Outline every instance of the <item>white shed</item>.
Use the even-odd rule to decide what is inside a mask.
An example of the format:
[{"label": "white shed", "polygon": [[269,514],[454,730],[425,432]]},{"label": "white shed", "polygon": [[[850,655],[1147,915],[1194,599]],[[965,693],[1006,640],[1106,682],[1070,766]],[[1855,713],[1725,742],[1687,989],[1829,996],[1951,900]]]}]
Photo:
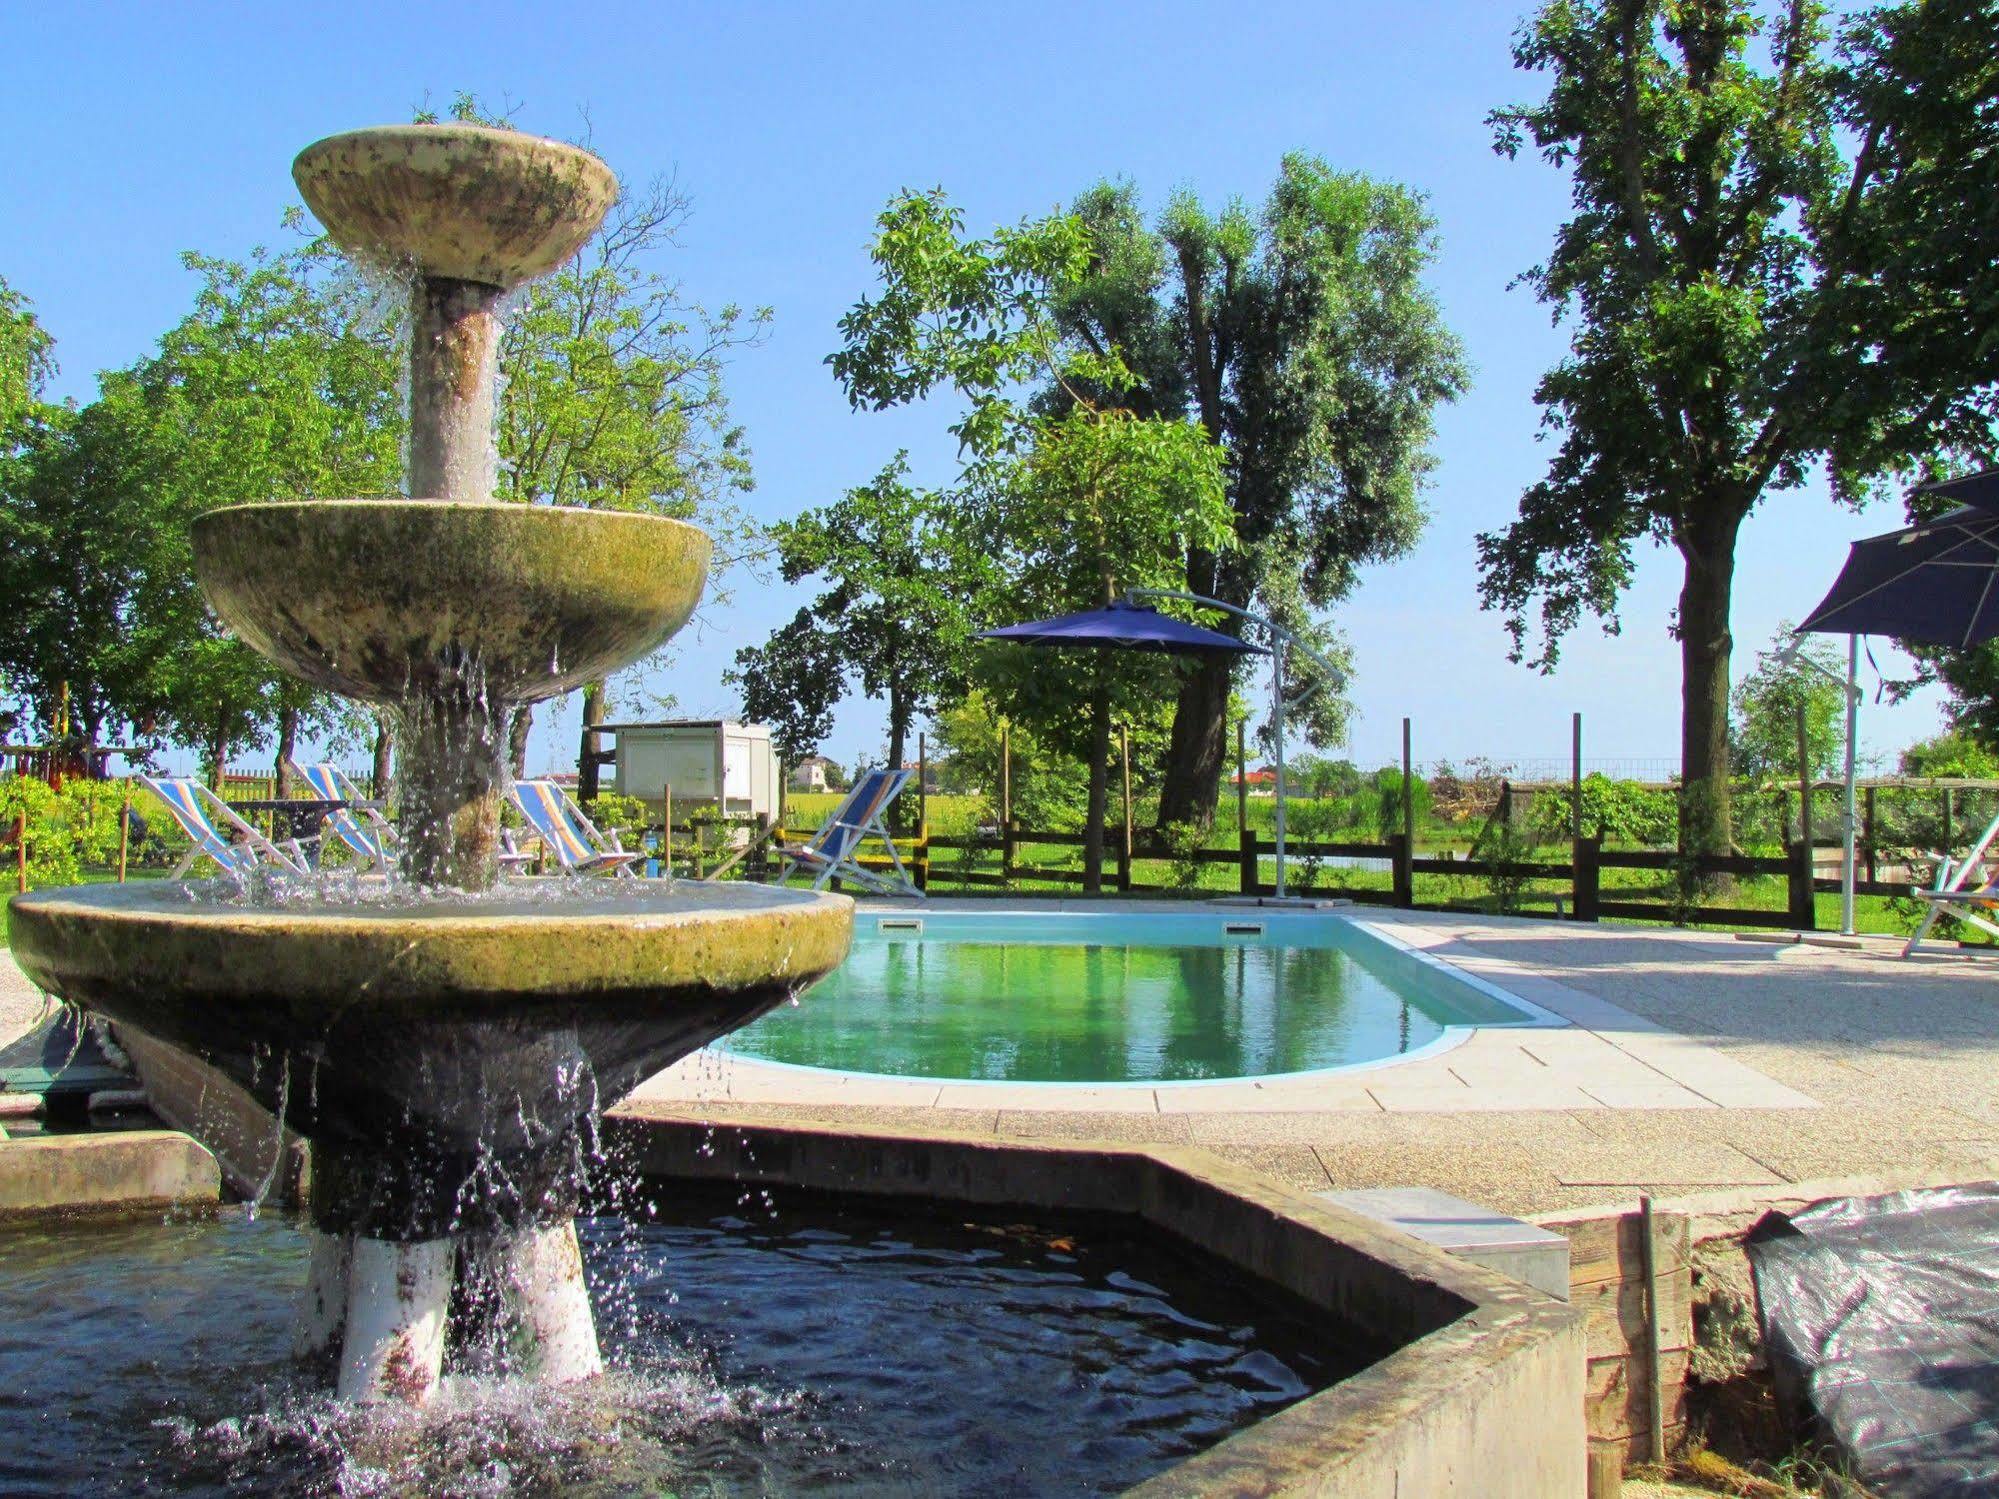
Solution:
[{"label": "white shed", "polygon": [[767,726],[718,720],[606,725],[602,730],[614,737],[615,769],[613,791],[642,800],[661,812],[670,787],[676,820],[687,808],[716,807],[726,815],[778,817],[781,784],[778,758]]}]

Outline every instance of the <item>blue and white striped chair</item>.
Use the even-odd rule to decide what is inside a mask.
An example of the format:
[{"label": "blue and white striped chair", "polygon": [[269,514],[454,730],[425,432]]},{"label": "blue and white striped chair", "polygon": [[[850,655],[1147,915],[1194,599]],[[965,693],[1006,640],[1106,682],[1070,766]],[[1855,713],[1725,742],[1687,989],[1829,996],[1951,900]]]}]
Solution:
[{"label": "blue and white striped chair", "polygon": [[329,811],[322,820],[323,835],[329,834],[384,875],[391,872],[397,837],[395,829],[377,807],[365,805],[349,779],[332,763],[293,767],[318,799],[326,801],[344,801],[350,805]]},{"label": "blue and white striped chair", "polygon": [[[800,869],[812,876],[811,888],[818,890],[835,878],[855,883],[874,893],[924,898],[903,866],[884,820],[887,810],[913,775],[908,769],[881,769],[867,770],[817,832],[803,844],[779,850],[783,861],[778,883]],[[893,875],[864,868],[858,861],[858,851],[869,838],[880,838],[893,870]]]},{"label": "blue and white striped chair", "polygon": [[172,872],[171,878],[182,878],[203,856],[212,860],[228,873],[246,877],[261,866],[270,866],[290,875],[309,875],[312,866],[302,844],[316,840],[286,839],[282,844],[272,841],[237,814],[222,798],[193,779],[141,776],[140,780],[162,802],[191,841],[191,847]]},{"label": "blue and white striped chair", "polygon": [[614,830],[608,837],[600,832],[561,786],[550,780],[530,780],[513,783],[511,796],[534,833],[540,838],[566,874],[608,874],[635,879],[631,865],[646,856],[642,851],[624,851]]}]

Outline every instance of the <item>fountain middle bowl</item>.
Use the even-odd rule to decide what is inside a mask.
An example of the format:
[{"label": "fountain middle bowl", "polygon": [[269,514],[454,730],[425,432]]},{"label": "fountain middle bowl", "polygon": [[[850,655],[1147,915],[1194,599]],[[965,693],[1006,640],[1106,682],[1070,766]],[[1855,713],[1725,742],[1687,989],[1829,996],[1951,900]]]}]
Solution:
[{"label": "fountain middle bowl", "polygon": [[394,1239],[434,1237],[448,1229],[515,1227],[573,1212],[579,1130],[645,1077],[770,1009],[839,965],[851,940],[852,902],[843,896],[735,885],[661,887],[637,882],[523,881],[486,896],[413,896],[360,907],[317,897],[266,906],[226,898],[224,881],[206,889],[158,881],[34,892],[11,902],[13,954],[32,981],[50,993],[205,1058],[314,1142],[315,1212],[323,1227]]},{"label": "fountain middle bowl", "polygon": [[505,503],[388,498],[259,503],[214,509],[191,526],[197,581],[219,614],[251,648],[307,681],[347,697],[396,703],[471,688],[493,701],[532,701],[575,689],[657,649],[686,622],[701,594],[712,544],[703,531],[674,519],[631,512]]}]

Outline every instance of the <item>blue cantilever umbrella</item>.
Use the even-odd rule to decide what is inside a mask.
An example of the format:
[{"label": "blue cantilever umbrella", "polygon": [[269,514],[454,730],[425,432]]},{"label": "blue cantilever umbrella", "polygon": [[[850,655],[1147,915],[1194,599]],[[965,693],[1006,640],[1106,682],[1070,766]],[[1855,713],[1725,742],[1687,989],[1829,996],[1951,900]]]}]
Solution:
[{"label": "blue cantilever umbrella", "polygon": [[[1264,649],[1232,636],[1167,616],[1146,605],[1119,598],[1103,607],[990,630],[977,637],[1032,647],[1134,651],[1195,656],[1270,654]],[[1108,710],[1106,694],[1100,684],[1094,716],[1093,777],[1100,772],[1108,777]],[[1103,831],[1100,821],[1089,829],[1094,842],[1086,848],[1086,891],[1095,892],[1099,878]]]},{"label": "blue cantilever umbrella", "polygon": [[[1853,543],[1846,564],[1828,593],[1798,627],[1798,633],[1829,633],[1849,635],[1842,911],[1844,931],[1853,931],[1855,767],[1858,636],[1873,633],[1906,642],[1966,648],[1999,636],[1999,467],[1956,479],[1919,487],[1918,491],[1958,502],[1958,507],[1928,521]],[[1999,829],[1997,821],[1966,863],[1966,869]]]},{"label": "blue cantilever umbrella", "polygon": [[1229,655],[1270,654],[1267,650],[1232,636],[1168,616],[1149,606],[1117,599],[1104,607],[985,631],[978,637],[1037,647],[1119,649],[1189,655]]}]

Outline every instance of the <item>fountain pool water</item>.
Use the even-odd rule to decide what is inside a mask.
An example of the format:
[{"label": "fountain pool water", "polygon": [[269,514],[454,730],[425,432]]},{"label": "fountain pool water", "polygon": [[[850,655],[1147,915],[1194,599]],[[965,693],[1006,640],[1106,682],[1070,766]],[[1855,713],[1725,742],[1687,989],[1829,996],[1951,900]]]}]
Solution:
[{"label": "fountain pool water", "polygon": [[495,897],[506,729],[515,708],[601,677],[661,646],[687,620],[705,581],[710,543],[696,528],[659,516],[492,502],[494,381],[504,291],[563,263],[591,236],[617,193],[611,172],[588,151],[503,130],[453,125],[358,130],[313,144],[293,164],[296,183],[337,244],[411,280],[411,498],[287,501],[215,509],[191,528],[197,579],[220,617],[249,645],[306,681],[389,709],[399,722],[399,875],[393,899],[198,898],[147,884],[36,893],[13,901],[13,954],[42,988],[209,1062],[312,1141],[313,1249],[297,1350],[336,1358],[342,1397],[421,1404],[435,1388],[449,1344],[469,1336],[453,1295],[503,1326],[517,1367],[552,1384],[595,1376],[602,1366],[572,1220],[588,1169],[588,1135],[598,1113],[649,1072],[760,1014],[838,964],[850,940],[851,904],[839,896],[705,888],[698,899],[663,889],[565,903]]},{"label": "fountain pool water", "polygon": [[781,1218],[684,1184],[649,1210],[580,1221],[591,1287],[614,1338],[605,1379],[555,1390],[454,1372],[425,1409],[338,1403],[303,1380],[288,1350],[291,1304],[304,1261],[301,1237],[271,1218],[0,1231],[0,1408],[24,1406],[0,1455],[0,1489],[12,1495],[70,1494],[78,1472],[93,1473],[93,1492],[186,1495],[305,1493],[1091,1494],[1118,1490],[1353,1371],[1365,1346],[1242,1286],[1210,1264],[1092,1222],[1072,1225],[894,1215],[840,1202],[787,1203]]}]

